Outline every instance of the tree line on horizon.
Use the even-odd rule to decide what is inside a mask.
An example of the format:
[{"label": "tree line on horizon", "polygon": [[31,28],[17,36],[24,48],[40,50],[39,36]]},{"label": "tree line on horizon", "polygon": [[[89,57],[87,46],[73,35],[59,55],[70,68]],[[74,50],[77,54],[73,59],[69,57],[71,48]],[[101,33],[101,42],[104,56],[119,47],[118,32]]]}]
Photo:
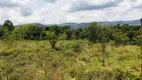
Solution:
[{"label": "tree line on horizon", "polygon": [[72,30],[70,26],[62,26],[54,25],[42,27],[36,26],[38,25],[30,24],[24,24],[19,26],[21,27],[15,27],[11,21],[10,20],[6,20],[0,28],[0,39],[3,40],[11,40],[9,39],[20,40],[22,39],[27,40],[49,40],[52,46],[52,48],[55,48],[55,45],[58,40],[73,40],[86,39],[90,41],[90,42],[97,43],[107,43],[110,41],[114,41],[116,45],[123,44],[128,44],[126,43],[135,44],[141,44],[142,42],[141,37],[140,33],[141,34],[140,30],[141,26],[134,26],[126,24],[122,25],[119,24],[115,26],[111,27],[107,27],[103,26],[96,22],[94,22],[90,23],[88,27],[83,29],[84,28],[73,29]]}]

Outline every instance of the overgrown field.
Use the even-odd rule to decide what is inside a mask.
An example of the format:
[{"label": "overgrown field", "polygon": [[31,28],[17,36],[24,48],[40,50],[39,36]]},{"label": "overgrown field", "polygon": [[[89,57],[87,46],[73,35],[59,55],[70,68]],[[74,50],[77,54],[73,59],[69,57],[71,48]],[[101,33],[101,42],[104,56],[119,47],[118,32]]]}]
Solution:
[{"label": "overgrown field", "polygon": [[[102,50],[101,44],[99,43],[94,44],[86,40],[69,40],[71,41],[63,40],[56,43],[57,50],[51,49],[50,46],[51,48],[49,41],[45,40],[46,41],[26,40],[22,40],[20,41],[0,41],[0,80],[138,80],[141,72],[140,69],[141,62],[140,47],[135,45],[120,45],[116,47],[113,42],[107,43],[105,49],[105,54],[102,55]],[[102,56],[103,56],[105,61],[105,65],[103,68],[102,63]]]}]

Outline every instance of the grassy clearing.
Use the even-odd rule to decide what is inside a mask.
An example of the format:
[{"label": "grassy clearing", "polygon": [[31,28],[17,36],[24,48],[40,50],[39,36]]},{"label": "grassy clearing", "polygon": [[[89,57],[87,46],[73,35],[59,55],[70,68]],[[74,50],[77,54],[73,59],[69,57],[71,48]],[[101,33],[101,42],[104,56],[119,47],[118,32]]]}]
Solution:
[{"label": "grassy clearing", "polygon": [[101,58],[102,58],[101,51],[101,44],[93,44],[89,42],[86,40],[80,40],[62,41],[58,41],[57,46],[58,50],[57,51],[50,48],[51,47],[48,41],[32,41],[24,40],[22,41],[10,41],[6,42],[0,41],[0,80],[119,80],[120,77],[123,80],[135,80],[139,78],[140,72],[140,49],[138,46],[134,45],[121,45],[117,47],[113,46],[113,43],[108,43],[106,49],[105,62],[106,60],[106,67],[102,67]]}]

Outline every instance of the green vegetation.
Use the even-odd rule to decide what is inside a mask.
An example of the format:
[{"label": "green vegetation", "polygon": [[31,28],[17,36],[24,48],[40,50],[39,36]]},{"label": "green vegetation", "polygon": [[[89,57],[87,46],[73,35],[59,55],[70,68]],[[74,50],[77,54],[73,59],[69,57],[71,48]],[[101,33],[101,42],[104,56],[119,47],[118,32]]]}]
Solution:
[{"label": "green vegetation", "polygon": [[0,28],[0,80],[139,80],[141,71],[141,55],[142,51],[141,50],[142,38],[140,26],[119,25],[112,27],[108,27],[102,26],[95,22],[91,23],[88,28],[82,29],[81,28],[74,30],[69,27],[71,26],[59,26],[55,25],[43,27],[39,27],[35,25],[31,24],[25,24],[18,27],[14,27],[11,21],[7,20]]}]

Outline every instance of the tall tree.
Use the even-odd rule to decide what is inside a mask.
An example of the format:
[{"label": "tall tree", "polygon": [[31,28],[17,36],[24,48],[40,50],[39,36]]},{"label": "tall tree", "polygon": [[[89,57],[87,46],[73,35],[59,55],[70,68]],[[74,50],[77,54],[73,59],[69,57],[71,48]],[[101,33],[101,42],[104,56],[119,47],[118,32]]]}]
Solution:
[{"label": "tall tree", "polygon": [[44,29],[41,27],[39,27],[33,24],[26,24],[21,26],[23,33],[25,39],[33,39],[31,40],[36,39],[40,39],[42,33]]},{"label": "tall tree", "polygon": [[14,29],[13,23],[9,20],[6,20],[3,25],[3,27],[7,29],[9,31],[15,30]]},{"label": "tall tree", "polygon": [[92,22],[94,23],[90,23],[88,29],[88,36],[90,41],[95,43],[98,39],[99,37],[100,31],[101,33],[101,27],[102,29],[101,25],[100,25],[96,22]]}]

